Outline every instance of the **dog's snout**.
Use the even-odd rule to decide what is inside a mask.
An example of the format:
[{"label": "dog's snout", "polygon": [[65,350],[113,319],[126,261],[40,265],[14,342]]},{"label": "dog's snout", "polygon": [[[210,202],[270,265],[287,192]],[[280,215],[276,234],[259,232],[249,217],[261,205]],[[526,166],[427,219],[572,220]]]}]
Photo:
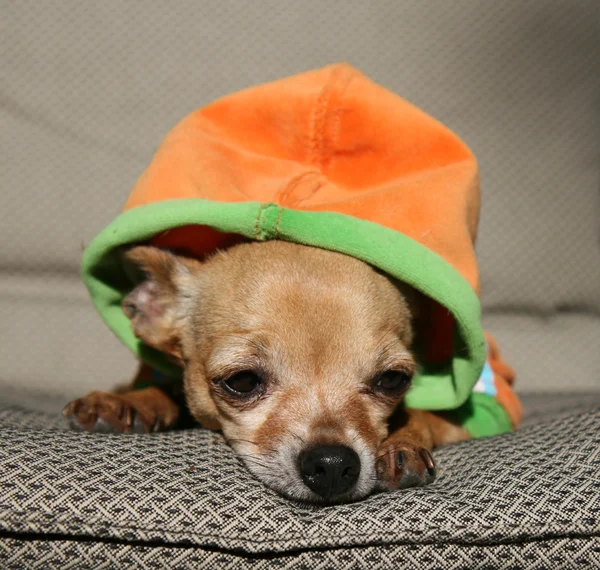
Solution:
[{"label": "dog's snout", "polygon": [[302,479],[309,488],[323,498],[332,499],[345,493],[354,487],[359,477],[361,466],[359,457],[355,451],[349,447],[342,445],[322,445],[309,448],[301,453],[299,457],[299,468]]}]

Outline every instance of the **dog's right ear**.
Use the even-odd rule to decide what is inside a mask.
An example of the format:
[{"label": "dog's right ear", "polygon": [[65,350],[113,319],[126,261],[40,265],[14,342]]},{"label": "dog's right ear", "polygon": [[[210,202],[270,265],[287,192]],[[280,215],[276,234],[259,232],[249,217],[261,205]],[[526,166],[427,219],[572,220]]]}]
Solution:
[{"label": "dog's right ear", "polygon": [[147,246],[138,246],[125,253],[124,258],[143,272],[144,278],[122,302],[123,311],[131,321],[134,334],[148,345],[164,352],[177,362],[181,363],[183,356],[181,348],[181,341],[184,328],[197,292],[197,280],[194,278],[202,264],[195,260],[180,257],[155,247]]}]

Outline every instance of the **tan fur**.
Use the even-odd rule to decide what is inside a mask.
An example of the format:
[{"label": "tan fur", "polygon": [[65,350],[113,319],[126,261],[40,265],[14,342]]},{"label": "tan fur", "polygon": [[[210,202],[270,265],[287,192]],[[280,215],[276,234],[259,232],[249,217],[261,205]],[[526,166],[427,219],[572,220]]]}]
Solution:
[{"label": "tan fur", "polygon": [[[359,260],[337,253],[279,241],[238,245],[201,263],[182,259],[153,248],[136,248],[127,256],[146,272],[148,279],[123,302],[138,337],[184,364],[184,387],[189,410],[200,423],[213,429],[221,429],[233,447],[245,457],[248,467],[264,482],[279,491],[299,499],[318,500],[295,474],[295,456],[307,445],[319,443],[343,444],[354,448],[361,460],[362,468],[359,483],[346,500],[363,497],[374,489],[377,474],[382,485],[393,488],[415,481],[426,482],[429,459],[421,450],[468,437],[465,431],[438,415],[413,411],[388,434],[388,419],[401,403],[401,398],[385,398],[371,392],[372,380],[380,373],[394,368],[413,373],[417,365],[411,350],[414,335],[411,312],[416,313],[415,298],[398,284]],[[258,371],[265,380],[266,392],[255,402],[240,402],[219,388],[218,379],[246,370]],[[411,461],[402,467],[395,457],[393,469],[388,456],[397,448],[410,451]],[[138,306],[148,301],[148,294],[154,295],[150,320]]]}]

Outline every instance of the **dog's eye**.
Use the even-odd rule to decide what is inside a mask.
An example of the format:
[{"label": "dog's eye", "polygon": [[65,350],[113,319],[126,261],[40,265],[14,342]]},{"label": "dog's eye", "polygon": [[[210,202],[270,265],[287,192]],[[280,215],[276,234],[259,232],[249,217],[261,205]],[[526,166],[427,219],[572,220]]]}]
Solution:
[{"label": "dog's eye", "polygon": [[409,388],[412,378],[410,374],[404,371],[394,370],[389,370],[379,375],[375,380],[373,384],[373,389],[377,392],[392,396],[398,396],[405,392]]},{"label": "dog's eye", "polygon": [[235,395],[245,396],[249,396],[256,392],[260,388],[262,381],[258,375],[249,371],[243,371],[232,376],[223,383],[228,391]]}]

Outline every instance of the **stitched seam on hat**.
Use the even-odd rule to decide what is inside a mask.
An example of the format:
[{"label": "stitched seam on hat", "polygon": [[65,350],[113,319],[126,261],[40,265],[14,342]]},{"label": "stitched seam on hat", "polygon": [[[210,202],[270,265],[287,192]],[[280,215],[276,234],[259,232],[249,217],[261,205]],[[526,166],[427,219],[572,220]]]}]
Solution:
[{"label": "stitched seam on hat", "polygon": [[309,177],[313,175],[320,176],[320,172],[316,170],[312,170],[310,171],[304,172],[292,178],[286,186],[278,193],[277,200],[280,205],[284,205],[283,203],[288,199],[290,195],[300,184],[304,179]]},{"label": "stitched seam on hat", "polygon": [[298,206],[304,202],[310,199],[317,193],[320,188],[324,186],[325,183],[321,178],[314,186],[308,195],[297,200],[296,204],[294,205]]},{"label": "stitched seam on hat", "polygon": [[[328,120],[331,114],[329,107],[332,96],[337,86],[341,97],[356,74],[350,72],[346,67],[338,67],[333,70],[329,78],[318,97],[311,117],[310,140],[311,147],[310,152],[310,163],[318,166],[321,170],[327,166],[330,161],[330,157],[324,158],[326,127],[330,124]],[[339,111],[333,114],[338,124],[334,128],[330,143],[332,149],[335,145],[339,131],[339,121],[340,115]]]},{"label": "stitched seam on hat", "polygon": [[[330,143],[328,156],[320,158],[322,159],[321,169],[323,170],[331,167],[333,160],[334,148],[336,150],[339,137],[342,113],[343,109],[339,106],[336,110],[331,110],[328,114],[329,120],[324,124],[323,131],[323,137],[325,137],[325,127],[328,123],[330,127]],[[349,85],[356,76],[353,74],[346,77],[344,83],[340,88],[340,99],[342,99]]]},{"label": "stitched seam on hat", "polygon": [[264,208],[265,204],[261,204],[259,209],[257,213],[255,225],[255,239],[259,241],[260,232],[259,225],[262,212],[263,208]]},{"label": "stitched seam on hat", "polygon": [[276,222],[275,227],[275,239],[278,239],[279,237],[279,225],[284,208],[280,208]]},{"label": "stitched seam on hat", "polygon": [[325,83],[316,101],[311,115],[310,126],[310,148],[309,152],[311,164],[321,167],[324,134],[328,104],[342,68],[335,67],[332,71],[329,77]]}]

